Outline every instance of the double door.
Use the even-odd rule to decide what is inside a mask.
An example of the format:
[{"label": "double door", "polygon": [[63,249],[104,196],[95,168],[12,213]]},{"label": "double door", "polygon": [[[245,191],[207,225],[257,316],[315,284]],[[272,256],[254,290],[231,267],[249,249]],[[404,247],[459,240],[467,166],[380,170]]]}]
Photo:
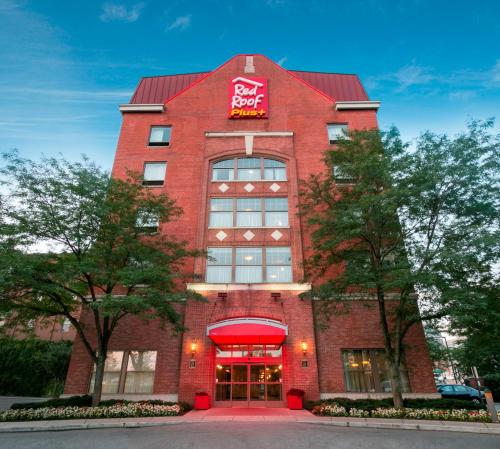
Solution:
[{"label": "double door", "polygon": [[278,407],[283,406],[282,377],[282,365],[274,363],[238,363],[221,363],[216,366],[215,405],[222,406],[245,407],[257,407],[261,406],[268,407]]}]

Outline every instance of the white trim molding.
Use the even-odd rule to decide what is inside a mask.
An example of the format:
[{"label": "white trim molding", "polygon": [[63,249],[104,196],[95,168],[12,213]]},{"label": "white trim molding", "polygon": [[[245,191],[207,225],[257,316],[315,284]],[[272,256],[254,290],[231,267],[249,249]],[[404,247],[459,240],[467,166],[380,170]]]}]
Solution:
[{"label": "white trim molding", "polygon": [[217,292],[248,290],[256,291],[260,290],[265,291],[286,291],[303,292],[311,290],[311,284],[289,283],[275,283],[243,284],[222,284],[200,283],[187,283],[187,289],[197,292],[202,292],[219,291]]},{"label": "white trim molding", "polygon": [[118,109],[122,112],[163,112],[165,108],[164,104],[121,104]]},{"label": "white trim molding", "polygon": [[379,101],[336,101],[335,106],[336,110],[352,110],[369,109],[373,109],[377,110],[380,106],[381,102]]},{"label": "white trim molding", "polygon": [[205,132],[205,137],[245,137],[249,136],[258,137],[293,137],[294,133],[293,131],[236,131],[234,132]]}]

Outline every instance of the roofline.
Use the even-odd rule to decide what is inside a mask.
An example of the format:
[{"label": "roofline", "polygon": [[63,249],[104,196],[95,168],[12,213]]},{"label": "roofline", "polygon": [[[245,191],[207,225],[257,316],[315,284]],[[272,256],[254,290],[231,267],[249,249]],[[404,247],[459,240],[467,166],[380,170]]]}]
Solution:
[{"label": "roofline", "polygon": [[295,72],[314,73],[328,74],[341,75],[346,75],[355,76],[359,78],[359,75],[355,73],[351,73],[335,72],[318,71],[306,70],[288,69],[284,69],[286,70]]},{"label": "roofline", "polygon": [[155,78],[160,77],[175,76],[190,75],[203,74],[210,73],[210,71],[200,71],[198,72],[178,73],[173,74],[157,75],[143,76],[142,75],[141,80],[147,78]]}]

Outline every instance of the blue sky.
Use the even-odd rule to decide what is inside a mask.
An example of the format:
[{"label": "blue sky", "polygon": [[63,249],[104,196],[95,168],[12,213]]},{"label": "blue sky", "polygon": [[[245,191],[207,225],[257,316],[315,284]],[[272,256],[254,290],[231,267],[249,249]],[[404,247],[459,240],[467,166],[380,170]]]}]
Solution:
[{"label": "blue sky", "polygon": [[66,159],[76,159],[83,152],[105,167],[111,167],[121,120],[117,105],[128,101],[141,76],[212,70],[237,53],[262,53],[289,69],[358,73],[372,98],[382,100],[379,119],[382,129],[394,124],[400,128],[404,138],[410,140],[426,129],[453,134],[464,128],[467,119],[500,116],[500,1],[353,0],[335,1],[264,0],[242,1],[160,1],[0,0],[0,151],[17,148],[26,156],[36,158],[41,154],[62,153]]}]

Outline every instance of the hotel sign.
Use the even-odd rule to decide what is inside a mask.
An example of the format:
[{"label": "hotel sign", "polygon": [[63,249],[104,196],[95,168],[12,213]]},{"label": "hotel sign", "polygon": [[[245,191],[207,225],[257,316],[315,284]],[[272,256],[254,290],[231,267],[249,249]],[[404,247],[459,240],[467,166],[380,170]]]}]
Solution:
[{"label": "hotel sign", "polygon": [[229,97],[229,119],[264,119],[268,118],[268,97],[267,80],[263,78],[250,78],[238,77],[230,80]]}]

